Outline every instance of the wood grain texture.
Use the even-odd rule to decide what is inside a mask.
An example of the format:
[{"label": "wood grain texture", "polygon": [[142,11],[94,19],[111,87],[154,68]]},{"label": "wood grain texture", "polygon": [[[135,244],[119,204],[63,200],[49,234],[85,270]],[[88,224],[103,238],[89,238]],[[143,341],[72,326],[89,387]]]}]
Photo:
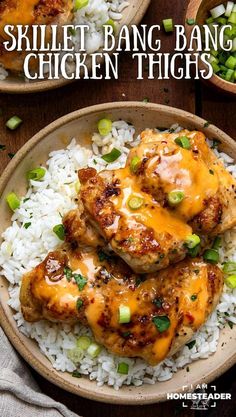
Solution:
[{"label": "wood grain texture", "polygon": [[[151,101],[181,108],[200,115],[218,126],[231,136],[236,138],[235,101],[231,98],[217,94],[204,85],[190,81],[179,81],[173,80],[167,81],[149,80],[136,81],[136,68],[133,62],[127,54],[122,54],[120,66],[120,81],[79,81],[59,90],[26,96],[6,95],[0,95],[0,105],[3,114],[0,118],[1,133],[0,144],[5,144],[7,149],[0,153],[1,172],[9,161],[8,153],[17,151],[32,135],[55,119],[71,111],[87,106],[108,101],[141,100],[146,97]],[[56,387],[34,372],[35,377],[43,391],[57,400],[62,402],[75,412],[86,417],[172,417],[176,416],[183,417],[203,416],[212,417],[219,415],[226,417],[235,416],[236,403],[234,394],[236,389],[235,375],[236,367],[234,367],[216,382],[217,390],[231,392],[233,396],[233,401],[218,403],[215,412],[213,408],[207,412],[195,412],[189,409],[183,409],[178,402],[171,402],[155,405],[134,407],[116,406],[101,404],[86,400],[65,392]],[[162,19],[174,16],[175,23],[183,23],[188,0],[177,1],[153,0],[143,23],[152,24],[161,24]],[[24,122],[20,128],[14,132],[7,131],[5,124],[6,120],[14,114],[20,115]],[[162,42],[163,50],[172,52],[174,43],[173,37],[162,33]]]}]

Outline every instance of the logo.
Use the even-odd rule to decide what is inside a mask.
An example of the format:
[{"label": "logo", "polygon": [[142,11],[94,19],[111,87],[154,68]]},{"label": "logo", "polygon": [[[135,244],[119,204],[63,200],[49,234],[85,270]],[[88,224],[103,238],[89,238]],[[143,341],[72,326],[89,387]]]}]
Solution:
[{"label": "logo", "polygon": [[188,408],[194,410],[207,410],[210,408],[216,408],[218,400],[231,400],[231,393],[218,393],[215,385],[208,385],[204,383],[202,384],[198,384],[195,388],[192,384],[183,386],[182,389],[183,392],[177,393],[167,393],[167,400],[182,400],[182,408]]}]

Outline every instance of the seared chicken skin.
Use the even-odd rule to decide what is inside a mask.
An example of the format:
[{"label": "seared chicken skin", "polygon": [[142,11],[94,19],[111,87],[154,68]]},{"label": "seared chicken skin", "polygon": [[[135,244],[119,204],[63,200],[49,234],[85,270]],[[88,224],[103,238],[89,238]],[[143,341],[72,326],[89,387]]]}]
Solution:
[{"label": "seared chicken skin", "polygon": [[[224,231],[236,225],[236,182],[213,153],[206,142],[205,136],[199,132],[190,132],[186,130],[175,134],[164,133],[158,134],[152,131],[144,131],[141,136],[141,143],[131,150],[126,167],[122,169],[105,171],[98,173],[92,168],[83,169],[79,171],[79,177],[82,185],[80,196],[92,225],[96,227],[115,252],[127,262],[134,271],[140,273],[154,272],[185,258],[188,251],[185,242],[194,232],[201,236],[203,247],[208,238]],[[168,197],[175,191],[182,192],[182,201],[173,205]],[[177,140],[184,137],[187,142],[186,148],[182,147]]]},{"label": "seared chicken skin", "polygon": [[[15,72],[22,72],[24,60],[27,54],[26,52],[14,51],[10,52],[6,51],[3,42],[8,40],[6,33],[4,31],[4,26],[8,24],[15,25],[47,25],[46,40],[50,42],[50,36],[51,32],[50,25],[55,24],[59,25],[68,24],[72,19],[73,0],[0,0],[0,63],[4,65],[5,69]],[[30,62],[32,66],[37,64],[35,60]]]},{"label": "seared chicken skin", "polygon": [[[136,357],[142,358],[152,365],[156,365],[167,356],[173,354],[183,345],[189,341],[195,331],[203,324],[218,302],[222,290],[223,282],[222,273],[218,267],[204,262],[199,258],[182,262],[156,274],[141,276],[136,275],[126,264],[116,257],[104,259],[104,254],[98,254],[94,250],[85,252],[72,251],[68,249],[62,249],[50,253],[45,260],[32,271],[23,277],[20,297],[22,310],[25,320],[32,322],[43,319],[59,322],[75,323],[78,321],[90,327],[97,342],[103,345],[111,352],[119,356]],[[130,309],[130,320],[125,324],[120,324],[119,312],[124,306]]]}]

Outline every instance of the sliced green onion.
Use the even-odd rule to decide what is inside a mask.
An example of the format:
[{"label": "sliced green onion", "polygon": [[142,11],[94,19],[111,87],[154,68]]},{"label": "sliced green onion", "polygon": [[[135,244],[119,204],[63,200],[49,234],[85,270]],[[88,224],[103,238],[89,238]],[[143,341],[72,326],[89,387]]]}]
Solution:
[{"label": "sliced green onion", "polygon": [[224,263],[223,270],[224,273],[229,274],[236,274],[236,262],[231,262],[233,261]]},{"label": "sliced green onion", "polygon": [[211,17],[210,17],[206,19],[206,22],[208,25],[214,22],[214,19]]},{"label": "sliced green onion", "polygon": [[179,204],[183,201],[184,197],[185,196],[183,191],[177,190],[172,190],[174,191],[169,192],[167,198],[170,205],[174,206]]},{"label": "sliced green onion", "polygon": [[133,173],[136,173],[140,165],[141,161],[141,160],[138,156],[134,156],[136,157],[133,157],[130,164],[130,168]]},{"label": "sliced green onion", "polygon": [[236,12],[233,11],[230,16],[228,20],[228,23],[236,24]]},{"label": "sliced green onion", "polygon": [[46,171],[44,168],[39,167],[39,168],[34,169],[27,172],[27,176],[26,174],[28,180],[32,180],[37,181],[41,180],[45,175]]},{"label": "sliced green onion", "polygon": [[226,25],[227,23],[227,19],[224,17],[220,17],[216,19],[216,22],[220,24],[221,25]]},{"label": "sliced green onion", "polygon": [[116,24],[114,20],[110,18],[111,19],[109,19],[103,24],[103,28],[105,26],[111,26],[113,30],[113,32],[116,32]]},{"label": "sliced green onion", "polygon": [[87,283],[87,279],[80,274],[73,274],[73,277],[79,289],[79,291],[82,291],[84,287],[85,287]]},{"label": "sliced green onion", "polygon": [[234,2],[232,1],[228,1],[226,7],[225,16],[228,17],[230,16],[233,10],[234,4]]},{"label": "sliced green onion", "polygon": [[113,150],[109,153],[102,156],[102,160],[103,158],[107,163],[111,163],[115,161],[121,156],[121,152],[118,150],[119,149],[113,148]]},{"label": "sliced green onion", "polygon": [[164,28],[164,29],[166,33],[173,32],[174,28],[173,19],[169,18],[171,19],[165,19],[162,21]]},{"label": "sliced green onion", "polygon": [[226,286],[227,285],[229,288],[234,289],[236,288],[236,275],[231,275],[229,276],[225,279]]},{"label": "sliced green onion", "polygon": [[197,295],[196,294],[192,294],[194,295],[190,295],[192,296],[190,297],[192,301],[195,301],[197,299]]},{"label": "sliced green onion", "polygon": [[222,240],[220,236],[217,236],[214,240],[212,247],[213,249],[218,250],[221,246],[221,244]]},{"label": "sliced green onion", "polygon": [[91,343],[91,341],[90,337],[86,336],[80,336],[77,340],[77,346],[83,350],[87,350]]},{"label": "sliced green onion", "polygon": [[187,18],[189,19],[186,19],[186,23],[191,26],[195,24],[195,19],[191,18]]},{"label": "sliced green onion", "polygon": [[10,129],[10,130],[14,130],[18,128],[23,121],[18,116],[14,116],[10,118],[6,123],[6,127]]},{"label": "sliced green onion", "polygon": [[78,364],[81,360],[83,356],[83,350],[77,347],[76,348],[69,350],[69,352],[67,354],[68,358],[75,364]]},{"label": "sliced green onion", "polygon": [[127,306],[121,305],[119,308],[119,323],[122,324],[126,324],[130,322],[131,318],[131,312],[129,306]]},{"label": "sliced green onion", "polygon": [[65,238],[65,229],[63,225],[64,224],[59,224],[55,226],[54,225],[53,231],[57,236],[60,240],[64,240]]},{"label": "sliced green onion", "polygon": [[112,128],[112,121],[109,119],[104,119],[106,118],[102,119],[98,122],[98,130],[100,135],[102,136],[106,136],[111,132]]},{"label": "sliced green onion", "polygon": [[100,353],[102,349],[101,346],[95,343],[91,343],[87,350],[87,352],[92,358],[96,358]]},{"label": "sliced green onion", "polygon": [[68,282],[70,282],[72,278],[73,274],[71,269],[70,268],[66,266],[64,269],[64,275],[65,275]]},{"label": "sliced green onion", "polygon": [[13,192],[9,193],[6,197],[6,201],[11,210],[14,211],[20,207],[20,200],[17,195]]},{"label": "sliced green onion", "polygon": [[122,362],[118,364],[117,369],[117,373],[125,375],[127,375],[129,371],[129,365],[127,363],[123,362]]},{"label": "sliced green onion", "polygon": [[168,316],[154,316],[152,320],[159,332],[161,333],[167,330],[170,326],[170,320]]},{"label": "sliced green onion", "polygon": [[193,249],[200,244],[201,241],[199,236],[195,234],[190,235],[192,236],[187,237],[186,242],[185,240],[185,245],[188,247],[186,248]]},{"label": "sliced green onion", "polygon": [[179,137],[175,139],[175,143],[185,149],[190,149],[191,147],[190,141],[189,141],[188,137],[184,136],[180,137]]},{"label": "sliced green onion", "polygon": [[203,259],[208,262],[213,264],[217,264],[219,261],[219,254],[216,250],[212,249],[208,249],[204,252],[203,257]]},{"label": "sliced green onion", "polygon": [[193,249],[188,248],[188,255],[193,258],[197,257],[199,253],[200,249],[200,244],[196,245]]},{"label": "sliced green onion", "polygon": [[75,0],[74,11],[77,11],[85,7],[89,4],[89,0]]},{"label": "sliced green onion", "polygon": [[234,71],[230,69],[229,68],[225,75],[225,80],[228,81],[233,81],[234,79]]},{"label": "sliced green onion", "polygon": [[196,340],[194,340],[190,342],[185,345],[190,349],[192,349],[195,344],[196,344]]},{"label": "sliced green onion", "polygon": [[27,229],[31,226],[31,222],[28,222],[24,224],[24,228]]},{"label": "sliced green onion", "polygon": [[79,193],[81,188],[81,184],[79,180],[76,181],[74,187],[75,185],[75,190],[77,194]]},{"label": "sliced green onion", "polygon": [[217,6],[210,10],[211,16],[212,14],[213,19],[216,19],[221,16],[225,14],[226,10],[223,4],[221,4]]},{"label": "sliced green onion", "polygon": [[232,70],[234,70],[236,67],[236,58],[233,56],[231,54],[227,60],[226,59],[225,66],[228,68]]},{"label": "sliced green onion", "polygon": [[136,210],[142,207],[143,203],[144,203],[144,199],[140,197],[134,196],[135,197],[131,197],[128,201],[128,205],[131,210]]},{"label": "sliced green onion", "polygon": [[78,298],[76,304],[77,311],[78,310],[80,310],[83,305],[83,300],[80,298]]},{"label": "sliced green onion", "polygon": [[72,373],[72,377],[79,378],[83,377],[82,376],[81,374],[78,370],[74,370]]}]

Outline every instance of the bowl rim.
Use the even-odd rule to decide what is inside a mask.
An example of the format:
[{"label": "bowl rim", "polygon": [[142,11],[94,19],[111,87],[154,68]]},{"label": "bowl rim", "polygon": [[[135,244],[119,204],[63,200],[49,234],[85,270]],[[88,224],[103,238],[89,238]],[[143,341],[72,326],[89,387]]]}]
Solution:
[{"label": "bowl rim", "polygon": [[[18,82],[17,78],[13,76],[17,81],[7,81],[7,77],[5,80],[0,80],[0,93],[17,94],[27,94],[47,91],[57,89],[72,83],[82,81],[80,80],[68,80],[61,78],[58,80],[45,80],[33,82]],[[138,25],[141,21],[145,14],[152,0],[142,0],[142,1],[139,7],[135,12],[131,20],[126,23],[129,28],[133,25]],[[134,8],[134,5],[130,4],[129,7]],[[102,58],[99,62],[102,63]]]},{"label": "bowl rim", "polygon": [[[65,125],[77,120],[81,117],[89,116],[98,113],[108,112],[112,114],[112,110],[134,108],[141,110],[147,109],[159,112],[170,112],[173,116],[182,117],[194,120],[203,126],[203,130],[211,132],[212,136],[220,135],[226,143],[235,147],[236,145],[235,141],[214,125],[204,128],[205,120],[188,112],[180,109],[159,104],[132,101],[128,102],[113,102],[96,105],[84,108],[65,115],[45,127],[37,133],[17,152],[15,156],[8,164],[0,178],[0,198],[1,198],[11,173],[17,166],[37,144],[43,140],[54,131]],[[138,397],[130,394],[126,397],[118,396],[116,392],[102,393],[98,391],[81,387],[79,383],[76,385],[71,383],[64,378],[62,372],[58,371],[51,372],[48,367],[37,358],[31,354],[29,360],[29,347],[25,346],[20,337],[20,332],[12,326],[11,321],[5,311],[0,301],[0,324],[10,341],[23,358],[41,375],[49,381],[67,391],[91,400],[113,404],[123,404],[127,405],[150,404],[166,401],[166,395],[157,393]],[[208,383],[221,375],[236,363],[236,351],[221,365],[196,381],[193,386],[203,383]],[[183,388],[179,387],[175,392],[183,392]]]},{"label": "bowl rim", "polygon": [[[190,1],[187,8],[185,18],[185,30],[187,35],[187,39],[189,40],[191,33],[192,28],[193,26],[188,25],[187,22],[188,19],[192,19],[197,20],[197,17],[198,11],[204,0],[190,0]],[[221,79],[220,77],[213,73],[213,75],[210,79],[206,80],[203,82],[208,83],[226,93],[234,95],[236,94],[236,83],[232,83],[228,81]],[[202,61],[199,56],[199,63],[200,69],[207,69],[207,67]],[[217,1],[217,2],[222,3],[222,1],[218,0]]]}]

